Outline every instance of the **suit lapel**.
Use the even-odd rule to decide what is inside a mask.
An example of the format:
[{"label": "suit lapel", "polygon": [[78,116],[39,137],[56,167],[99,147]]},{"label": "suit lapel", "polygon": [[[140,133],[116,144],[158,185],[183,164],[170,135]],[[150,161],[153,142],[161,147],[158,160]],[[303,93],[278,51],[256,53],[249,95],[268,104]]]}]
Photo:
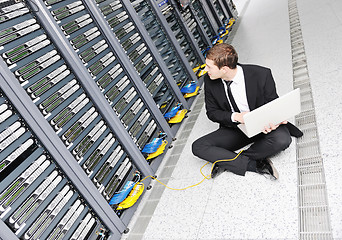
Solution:
[{"label": "suit lapel", "polygon": [[243,70],[245,80],[245,84],[247,99],[248,104],[251,111],[255,109],[256,107],[256,103],[257,93],[256,88],[257,90],[257,82],[253,77],[253,72],[247,70],[249,69],[245,67],[246,66],[240,64]]},{"label": "suit lapel", "polygon": [[224,108],[230,111],[231,109],[225,92],[225,88],[222,82],[222,79],[218,79],[216,80],[217,82],[217,89],[216,94],[218,94],[218,99],[224,99],[223,105],[224,103]]}]

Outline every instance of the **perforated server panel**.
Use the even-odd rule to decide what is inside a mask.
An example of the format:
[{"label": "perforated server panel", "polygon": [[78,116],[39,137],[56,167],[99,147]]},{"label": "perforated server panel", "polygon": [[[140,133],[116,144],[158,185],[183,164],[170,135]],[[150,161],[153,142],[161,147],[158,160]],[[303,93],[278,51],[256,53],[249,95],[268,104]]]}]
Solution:
[{"label": "perforated server panel", "polygon": [[[119,191],[125,183],[133,178],[135,171],[139,170],[131,160],[124,146],[118,138],[113,130],[119,126],[108,122],[108,116],[104,118],[101,109],[93,102],[94,98],[85,90],[74,69],[64,58],[48,34],[23,2],[1,10],[8,11],[7,18],[3,18],[0,33],[2,46],[0,52],[2,57],[1,64],[2,72],[9,72],[5,80],[16,91],[26,94],[27,100],[24,104],[34,108],[37,113],[36,118],[41,120],[42,125],[47,125],[53,134],[48,137],[61,146],[69,153],[65,157],[78,164],[78,168],[83,170],[83,175],[88,177],[88,184],[92,183],[102,199],[97,204],[105,204],[109,210],[108,202],[115,193]],[[66,179],[66,175],[59,176],[60,169],[57,164],[60,160],[54,159],[56,171],[52,176],[42,175],[41,181],[56,182],[45,192],[48,182],[38,189],[34,197],[39,197],[42,193],[46,198],[50,190],[56,193],[60,190],[64,195],[58,194],[59,198],[46,200],[41,199],[50,212],[56,211],[55,215],[51,216],[44,212],[49,221],[39,217],[38,204],[30,208],[33,199],[17,212],[13,213],[13,219],[6,217],[14,207],[7,208],[13,203],[21,204],[31,196],[19,194],[26,189],[21,186],[19,192],[14,191],[20,183],[13,178],[14,185],[8,185],[9,179],[6,175],[15,176],[28,175],[20,163],[28,161],[26,152],[35,150],[37,139],[30,139],[25,127],[20,125],[20,116],[15,121],[2,125],[1,140],[1,170],[5,175],[0,185],[4,190],[2,198],[4,206],[2,218],[18,236],[23,232],[28,235],[22,235],[23,239],[31,238],[36,239],[47,232],[60,209],[55,207],[57,202],[64,200],[64,205],[75,200],[74,193],[57,187],[61,179]],[[142,146],[156,130],[156,122],[146,108],[140,115],[141,120],[129,126],[134,129],[131,135],[138,147]],[[8,100],[3,96],[2,115],[4,121],[12,116],[19,114],[11,105],[7,104]],[[113,210],[109,215],[121,217],[127,212]],[[153,171],[146,167],[142,171],[146,175]],[[18,217],[29,210],[28,214],[24,219]],[[97,233],[108,235],[103,227],[103,233],[98,229]],[[144,106],[137,100],[138,104],[135,109]],[[89,218],[92,223],[102,221]],[[56,239],[58,232],[51,233]],[[74,207],[76,212],[80,204]],[[49,163],[42,162],[45,167]],[[44,223],[44,228],[39,226]],[[103,226],[102,223],[95,226]]]},{"label": "perforated server panel", "polygon": [[200,22],[204,29],[206,34],[210,40],[216,35],[216,32],[218,28],[217,25],[214,24],[210,18],[211,16],[208,15],[208,13],[209,9],[206,9],[207,6],[202,3],[201,1],[197,0],[196,0],[192,2],[192,6],[194,10],[193,12],[196,14]]},{"label": "perforated server panel", "polygon": [[144,26],[168,68],[174,80],[178,86],[180,88],[192,81],[197,79],[191,72],[190,68],[187,69],[187,65],[181,59],[184,55],[182,51],[178,51],[177,47],[173,44],[167,31],[169,28],[162,25],[162,20],[160,15],[158,16],[159,9],[156,9],[156,6],[153,1],[131,0],[132,5],[139,16]]},{"label": "perforated server panel", "polygon": [[0,217],[19,239],[77,239],[81,236],[85,239],[96,239],[99,232],[108,237],[111,234],[109,230],[80,193],[61,169],[56,161],[30,129],[26,121],[20,116],[15,108],[1,90],[0,95],[0,156],[1,160],[0,171]]},{"label": "perforated server panel", "polygon": [[[73,70],[63,58],[38,22],[29,13],[19,18],[14,19],[21,22],[14,24],[14,28],[18,28],[19,24],[25,30],[28,28],[33,30],[23,37],[26,39],[19,38],[7,43],[1,52],[3,58],[24,89],[60,138],[64,143],[66,147],[89,176],[92,177],[114,150],[121,144],[118,140],[97,108],[82,86],[73,72]],[[148,124],[146,123],[140,125],[131,135],[135,138],[139,137],[139,132],[143,126],[146,128]],[[154,122],[146,110],[146,122]],[[110,51],[104,56],[113,55]],[[103,58],[100,54],[97,58],[101,59]],[[8,29],[4,29],[3,32],[8,32]],[[133,88],[130,93],[134,94]],[[101,187],[99,189],[101,193]]]},{"label": "perforated server panel", "polygon": [[166,133],[169,144],[178,127],[167,123],[163,115],[179,103],[187,109],[192,101],[184,98],[180,89],[197,78],[191,68],[205,62],[201,51],[208,46],[213,29],[204,10],[198,6],[195,15],[192,8],[185,10],[168,1],[90,0],[35,0],[24,2],[8,1],[0,7],[0,210],[1,224],[7,228],[3,233],[10,239],[117,239],[125,229],[138,204],[126,210],[117,210],[117,206],[109,204],[113,196],[122,190],[127,183],[155,173],[162,157],[147,161],[141,151],[145,145],[161,133]]},{"label": "perforated server panel", "polygon": [[[144,99],[141,95],[142,89],[138,89],[132,78],[123,66],[121,59],[113,48],[112,44],[106,39],[106,35],[102,33],[103,26],[96,20],[85,4],[81,1],[44,1],[52,15],[84,65],[112,108],[120,119],[122,123],[139,148],[142,149],[144,145],[155,133],[160,131],[152,113],[145,103]],[[135,28],[132,22],[126,21],[128,17],[122,9],[121,4],[113,4],[113,7],[108,6],[102,7],[107,17],[109,16],[112,29],[117,25],[114,31],[120,36],[119,39],[125,38],[131,33],[135,33]],[[141,38],[137,43],[127,54],[130,60],[138,73],[143,74],[150,68],[156,68],[153,58]],[[160,85],[162,78],[162,74],[157,71],[155,78],[160,77],[156,82]],[[156,94],[156,87],[147,88],[151,94]],[[109,14],[114,12],[113,17]],[[123,17],[118,19],[118,15]],[[121,21],[124,25],[120,25]]]},{"label": "perforated server panel", "polygon": [[204,29],[202,24],[197,16],[192,4],[189,4],[186,8],[181,8],[181,12],[182,18],[196,42],[198,46],[202,53],[207,49],[211,47],[211,43],[209,38]]},{"label": "perforated server panel", "polygon": [[222,3],[230,19],[231,18],[236,18],[238,17],[238,13],[235,5],[232,0],[222,0]]},{"label": "perforated server panel", "polygon": [[221,24],[225,22],[230,17],[228,16],[227,16],[224,10],[220,0],[206,0],[209,1],[212,5],[213,3],[214,9],[214,11],[218,14],[220,21],[221,19]]},{"label": "perforated server panel", "polygon": [[183,51],[191,67],[193,68],[198,65],[204,64],[204,58],[199,47],[203,46],[202,43],[197,44],[185,22],[183,20],[180,12],[179,5],[172,1],[165,1],[155,0],[158,5],[160,10],[166,19],[168,23]]}]

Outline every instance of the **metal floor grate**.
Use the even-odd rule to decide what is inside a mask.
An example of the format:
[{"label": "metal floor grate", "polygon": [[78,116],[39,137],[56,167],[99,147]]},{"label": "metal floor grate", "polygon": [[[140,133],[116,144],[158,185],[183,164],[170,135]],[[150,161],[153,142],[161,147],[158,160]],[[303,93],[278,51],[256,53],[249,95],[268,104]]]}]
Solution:
[{"label": "metal floor grate", "polygon": [[332,234],[330,220],[330,214],[328,204],[325,180],[324,168],[320,150],[315,114],[314,103],[313,101],[309,75],[307,66],[307,62],[299,17],[296,0],[289,0],[288,4],[290,24],[290,29],[292,56],[293,78],[293,84],[294,88],[299,88],[301,92],[301,104],[302,110],[301,114],[296,117],[296,125],[303,131],[304,135],[297,140],[297,155],[298,177],[298,196],[299,218],[299,238],[302,240],[310,240],[333,239]]}]

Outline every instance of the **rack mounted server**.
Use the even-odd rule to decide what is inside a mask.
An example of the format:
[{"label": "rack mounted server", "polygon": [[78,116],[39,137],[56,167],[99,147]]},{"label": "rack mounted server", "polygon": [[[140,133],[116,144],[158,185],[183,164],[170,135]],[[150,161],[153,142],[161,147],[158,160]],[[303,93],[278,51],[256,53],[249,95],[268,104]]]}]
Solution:
[{"label": "rack mounted server", "polygon": [[[193,101],[184,98],[180,90],[190,82],[201,82],[191,69],[204,63],[203,51],[211,46],[211,39],[224,22],[213,21],[212,16],[220,16],[210,8],[215,1],[195,1],[184,9],[177,1],[105,0],[32,0],[27,1],[0,1],[0,210],[1,238],[12,239],[118,239],[125,230],[137,206],[124,210],[119,210],[109,205],[111,198],[123,189],[126,183],[134,179],[154,174],[163,156],[147,161],[141,151],[145,145],[163,133],[170,145],[179,125],[168,124],[163,115],[180,103],[187,110]],[[231,8],[231,0],[222,9]]]}]

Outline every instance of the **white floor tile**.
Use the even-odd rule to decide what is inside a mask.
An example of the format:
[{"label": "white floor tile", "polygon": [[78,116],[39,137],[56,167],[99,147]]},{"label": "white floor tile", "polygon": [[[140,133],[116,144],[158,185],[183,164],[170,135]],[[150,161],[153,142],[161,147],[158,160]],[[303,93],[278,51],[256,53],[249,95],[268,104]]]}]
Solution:
[{"label": "white floor tile", "polygon": [[[213,182],[211,181],[204,181],[201,185],[182,191],[177,191],[166,189],[156,209],[149,226],[144,235],[144,239],[195,239],[194,236],[196,236],[202,220],[204,212],[211,190]],[[194,184],[189,181],[179,180],[170,180],[168,184],[170,187],[179,188],[185,187]]]},{"label": "white floor tile", "polygon": [[297,186],[296,177],[296,166],[292,166],[293,173],[286,173],[282,172],[282,178],[278,181],[273,181],[257,174],[253,173],[247,173],[245,178],[228,173],[224,173],[216,179],[207,205],[203,223],[199,232],[199,239],[267,239],[265,238],[273,239],[281,236],[283,238],[296,238],[298,234],[298,220],[296,204],[297,204],[296,190]]}]

